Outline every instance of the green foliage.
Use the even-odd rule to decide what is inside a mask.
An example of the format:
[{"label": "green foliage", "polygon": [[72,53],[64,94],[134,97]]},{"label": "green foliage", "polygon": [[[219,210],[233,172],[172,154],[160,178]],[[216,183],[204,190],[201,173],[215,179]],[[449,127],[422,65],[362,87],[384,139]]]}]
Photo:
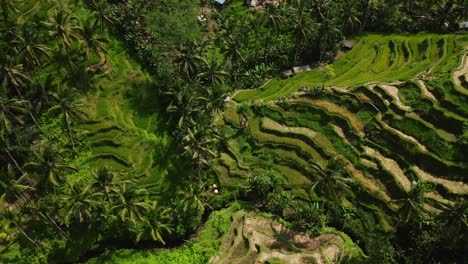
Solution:
[{"label": "green foliage", "polygon": [[282,188],[283,178],[278,172],[271,170],[267,170],[269,171],[264,171],[260,173],[257,173],[251,176],[248,181],[248,184],[250,191],[256,200],[262,201],[266,199],[269,193],[279,193]]},{"label": "green foliage", "polygon": [[205,249],[197,244],[193,245],[187,245],[174,250],[162,249],[155,251],[139,251],[129,250],[111,251],[107,251],[98,258],[88,261],[89,264],[108,263],[120,263],[124,264],[141,263],[165,263],[169,264],[186,263],[191,263],[198,264],[207,263],[210,257],[205,253]]}]

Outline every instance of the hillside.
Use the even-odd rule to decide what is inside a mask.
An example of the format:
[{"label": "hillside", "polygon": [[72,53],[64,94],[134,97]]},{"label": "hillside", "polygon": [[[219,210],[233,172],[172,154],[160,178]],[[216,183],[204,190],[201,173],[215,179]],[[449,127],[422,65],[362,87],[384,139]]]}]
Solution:
[{"label": "hillside", "polygon": [[[441,212],[444,207],[453,205],[468,194],[468,186],[466,179],[468,168],[467,156],[468,88],[464,79],[467,73],[465,58],[468,47],[468,36],[444,35],[388,36],[370,35],[358,38],[355,47],[342,58],[329,67],[336,73],[333,79],[325,80],[318,69],[299,74],[290,79],[273,79],[261,88],[237,92],[226,108],[222,130],[228,139],[216,165],[218,174],[223,187],[236,186],[247,182],[253,173],[272,169],[281,173],[286,181],[285,190],[301,198],[317,197],[323,190],[313,189],[320,170],[327,171],[329,161],[333,159],[341,160],[343,173],[353,181],[352,193],[340,196],[341,203],[344,207],[356,209],[356,226],[372,226],[371,230],[390,231],[413,215],[417,208],[407,208],[407,201],[414,202],[424,215],[433,215]],[[364,229],[359,230],[353,227],[348,229],[354,238],[359,238]],[[311,92],[298,92],[301,85],[311,87]],[[248,121],[245,129],[239,129],[242,118]],[[325,91],[314,91],[316,86],[321,86],[325,81]]]}]

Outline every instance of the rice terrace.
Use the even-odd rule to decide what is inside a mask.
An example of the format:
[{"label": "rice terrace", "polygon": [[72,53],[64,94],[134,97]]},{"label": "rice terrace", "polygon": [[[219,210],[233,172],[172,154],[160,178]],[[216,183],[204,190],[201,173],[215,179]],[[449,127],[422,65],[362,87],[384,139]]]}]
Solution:
[{"label": "rice terrace", "polygon": [[370,263],[467,263],[468,242],[468,7],[465,0],[424,1],[322,0],[53,0],[31,1],[9,0],[0,3],[0,230],[0,263],[208,263],[213,264],[236,263]]}]

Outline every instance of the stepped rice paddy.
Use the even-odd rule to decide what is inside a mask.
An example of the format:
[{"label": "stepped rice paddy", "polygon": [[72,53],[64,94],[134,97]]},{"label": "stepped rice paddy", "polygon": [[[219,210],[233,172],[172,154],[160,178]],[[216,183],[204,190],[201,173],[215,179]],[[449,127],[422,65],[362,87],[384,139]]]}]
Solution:
[{"label": "stepped rice paddy", "polygon": [[[318,69],[298,74],[290,79],[272,79],[260,88],[238,91],[225,109],[223,132],[228,138],[224,149],[217,160],[216,169],[221,182],[226,186],[234,186],[244,183],[253,172],[273,169],[282,173],[290,192],[305,199],[313,195],[311,188],[314,182],[312,163],[325,168],[328,160],[334,157],[342,160],[347,174],[360,186],[359,191],[343,199],[342,204],[349,207],[355,207],[372,215],[378,228],[384,230],[396,225],[400,205],[394,202],[407,196],[416,185],[424,183],[430,186],[424,208],[428,214],[438,213],[444,204],[451,204],[468,193],[468,147],[466,140],[468,129],[468,87],[465,80],[468,73],[466,58],[468,51],[468,35],[427,35],[422,34],[413,36],[397,35],[372,35],[357,37],[354,48],[329,67],[335,72],[334,78],[327,80]],[[240,118],[246,118],[248,126],[244,129],[239,128]],[[312,87],[310,92],[298,91],[301,86]],[[321,87],[324,82],[324,92],[314,91],[317,86]]]}]

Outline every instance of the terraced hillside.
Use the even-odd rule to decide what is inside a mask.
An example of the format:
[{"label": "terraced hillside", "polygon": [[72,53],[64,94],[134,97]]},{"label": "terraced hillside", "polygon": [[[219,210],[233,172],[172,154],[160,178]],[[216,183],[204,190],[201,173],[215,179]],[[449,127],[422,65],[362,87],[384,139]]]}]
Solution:
[{"label": "terraced hillside", "polygon": [[85,99],[86,111],[88,119],[83,126],[86,131],[86,136],[94,155],[92,162],[92,167],[108,167],[123,173],[131,172],[132,177],[141,178],[157,187],[167,186],[168,180],[163,184],[163,178],[172,170],[176,170],[172,162],[177,162],[176,157],[172,157],[170,136],[158,127],[158,106],[154,104],[155,94],[150,77],[140,69],[138,65],[129,59],[121,44],[117,42],[109,43],[107,58],[104,65],[100,65],[101,74],[96,76],[97,82],[95,86],[95,92],[89,94]]},{"label": "terraced hillside", "polygon": [[[316,178],[316,164],[325,169],[332,156],[342,160],[347,174],[360,187],[353,189],[355,194],[345,196],[342,201],[343,206],[359,207],[361,211],[372,216],[369,224],[385,231],[395,226],[401,205],[398,201],[409,196],[418,184],[426,183],[424,210],[428,213],[436,213],[445,205],[451,205],[459,198],[468,195],[468,88],[467,83],[468,65],[465,58],[468,52],[468,35],[442,35],[390,36],[371,35],[358,38],[355,47],[338,61],[330,66],[336,77],[327,81],[318,70],[299,74],[289,80],[274,79],[259,89],[239,91],[226,107],[222,129],[228,139],[216,165],[221,183],[225,186],[235,186],[245,181],[253,172],[271,169],[281,172],[286,180],[286,187],[291,193],[306,199],[313,194],[311,188]],[[240,121],[244,117],[247,121],[247,128],[239,129]],[[311,87],[310,92],[298,92],[302,85]],[[325,81],[325,91],[315,91],[314,87],[321,85]]]}]

